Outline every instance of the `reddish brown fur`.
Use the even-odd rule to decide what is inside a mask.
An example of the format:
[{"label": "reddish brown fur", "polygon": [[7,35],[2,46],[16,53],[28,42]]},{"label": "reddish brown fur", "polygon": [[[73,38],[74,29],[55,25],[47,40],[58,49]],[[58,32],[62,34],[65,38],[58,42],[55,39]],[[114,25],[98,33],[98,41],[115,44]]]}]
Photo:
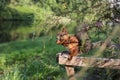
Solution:
[{"label": "reddish brown fur", "polygon": [[71,56],[67,59],[70,60],[71,60],[73,56],[77,56],[79,52],[79,43],[78,39],[74,36],[70,36],[65,28],[63,28],[62,31],[57,34],[57,39],[56,43],[64,46],[68,48],[70,53],[69,55]]}]

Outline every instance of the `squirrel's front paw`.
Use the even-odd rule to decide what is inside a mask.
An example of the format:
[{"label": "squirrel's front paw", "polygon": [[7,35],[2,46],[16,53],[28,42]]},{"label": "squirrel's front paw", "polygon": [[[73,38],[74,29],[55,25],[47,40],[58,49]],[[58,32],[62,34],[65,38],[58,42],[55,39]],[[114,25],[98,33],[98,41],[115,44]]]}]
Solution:
[{"label": "squirrel's front paw", "polygon": [[69,61],[72,60],[72,56],[69,56],[68,59]]}]

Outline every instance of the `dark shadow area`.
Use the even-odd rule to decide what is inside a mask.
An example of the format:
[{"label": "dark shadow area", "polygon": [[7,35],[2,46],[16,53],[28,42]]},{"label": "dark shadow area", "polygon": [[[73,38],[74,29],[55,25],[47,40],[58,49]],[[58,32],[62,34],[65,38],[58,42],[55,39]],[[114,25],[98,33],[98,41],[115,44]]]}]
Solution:
[{"label": "dark shadow area", "polygon": [[0,35],[0,42],[3,42],[10,41],[10,37],[11,37],[9,33],[5,32],[1,32]]},{"label": "dark shadow area", "polygon": [[[120,75],[119,77],[120,73],[120,70],[116,69],[109,69],[105,68],[107,69],[103,68],[91,68],[86,71],[86,75],[84,75],[82,80],[120,80]],[[82,67],[75,67],[75,70],[78,74],[81,69],[82,71]],[[79,80],[79,79],[80,78],[76,79]]]},{"label": "dark shadow area", "polygon": [[0,7],[1,9],[6,7],[10,2],[12,0],[0,0]]}]

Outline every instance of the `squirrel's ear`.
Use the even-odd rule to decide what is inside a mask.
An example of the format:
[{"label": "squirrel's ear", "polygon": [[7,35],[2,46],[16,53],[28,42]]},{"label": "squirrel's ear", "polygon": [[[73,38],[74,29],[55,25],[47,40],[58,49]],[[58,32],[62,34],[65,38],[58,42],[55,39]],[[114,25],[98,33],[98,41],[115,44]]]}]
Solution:
[{"label": "squirrel's ear", "polygon": [[63,32],[67,34],[68,33],[65,27],[64,29],[63,27],[62,32]]}]

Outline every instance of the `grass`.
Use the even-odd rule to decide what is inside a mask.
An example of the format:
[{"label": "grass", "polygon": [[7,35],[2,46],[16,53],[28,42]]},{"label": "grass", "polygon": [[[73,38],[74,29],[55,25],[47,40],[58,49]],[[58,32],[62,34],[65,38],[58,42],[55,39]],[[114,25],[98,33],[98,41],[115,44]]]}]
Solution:
[{"label": "grass", "polygon": [[45,80],[49,78],[54,79],[65,71],[61,70],[56,62],[56,53],[60,52],[65,49],[64,48],[58,45],[56,45],[55,40],[55,38],[52,38],[52,39],[47,36],[46,37],[42,37],[38,39],[34,40],[27,40],[12,42],[0,44],[0,51],[1,49],[0,56],[0,73],[1,71],[0,77],[1,75],[0,80],[33,80],[35,80],[40,79]]}]

